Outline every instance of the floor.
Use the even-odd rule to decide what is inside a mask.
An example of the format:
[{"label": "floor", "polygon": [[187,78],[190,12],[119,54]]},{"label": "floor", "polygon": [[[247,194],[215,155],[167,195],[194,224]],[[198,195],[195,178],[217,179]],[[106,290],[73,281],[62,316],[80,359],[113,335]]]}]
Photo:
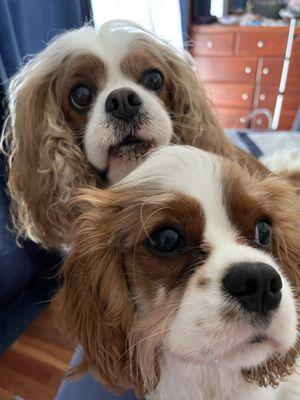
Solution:
[{"label": "floor", "polygon": [[47,307],[30,326],[26,331],[6,352],[0,359],[0,400],[9,400],[18,399],[19,396],[27,400],[53,400],[62,379],[65,370],[70,360],[73,350],[71,345],[55,327],[50,307]]}]

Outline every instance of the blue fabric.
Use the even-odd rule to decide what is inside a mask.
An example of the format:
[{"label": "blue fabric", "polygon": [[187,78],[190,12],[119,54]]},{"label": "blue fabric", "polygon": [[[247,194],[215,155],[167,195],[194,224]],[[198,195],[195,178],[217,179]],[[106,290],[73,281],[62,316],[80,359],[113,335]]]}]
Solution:
[{"label": "blue fabric", "polygon": [[[69,380],[65,380],[62,385],[55,399],[56,400],[119,400],[136,400],[135,394],[131,391],[127,392],[121,396],[116,396],[108,392],[96,381],[88,374],[81,379],[76,381]],[[78,347],[72,359],[71,364],[73,367],[77,365],[81,362],[82,358],[82,353],[80,348]]]},{"label": "blue fabric", "polygon": [[[0,5],[0,54],[1,52],[0,64],[1,82],[7,84],[6,78],[12,76],[21,65],[24,57],[38,52],[43,49],[52,37],[56,35],[62,30],[80,27],[86,21],[90,19],[91,15],[89,11],[89,1],[75,0],[25,0],[1,0]],[[4,72],[1,65],[5,67]]]},{"label": "blue fabric", "polygon": [[232,129],[228,129],[230,130],[226,130],[226,134],[231,141],[236,145],[241,148],[245,151],[251,154],[255,157],[260,159],[271,154],[280,149],[294,149],[296,148],[300,150],[300,132],[292,131],[267,131],[247,130],[239,131]]},{"label": "blue fabric", "polygon": [[[17,246],[10,224],[9,201],[6,191],[6,166],[4,156],[0,154],[0,353],[18,336],[53,295],[54,291],[57,286],[57,281],[54,277],[56,267],[59,261],[57,255],[42,250],[33,243],[26,240],[22,247]],[[5,96],[8,86],[9,78],[25,63],[29,56],[42,50],[50,39],[60,31],[67,29],[80,27],[91,18],[90,7],[90,0],[0,0],[0,133],[5,113]]]},{"label": "blue fabric", "polygon": [[185,48],[187,48],[188,47],[189,35],[190,12],[190,1],[186,0],[180,0],[181,21],[182,28],[182,32],[183,40]]}]

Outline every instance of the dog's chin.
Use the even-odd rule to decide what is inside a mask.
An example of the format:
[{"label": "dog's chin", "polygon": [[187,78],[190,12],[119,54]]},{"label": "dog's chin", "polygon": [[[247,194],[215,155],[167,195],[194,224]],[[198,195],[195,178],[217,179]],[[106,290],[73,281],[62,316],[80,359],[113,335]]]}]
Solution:
[{"label": "dog's chin", "polygon": [[155,143],[152,141],[147,141],[134,138],[127,138],[116,146],[112,146],[109,150],[108,157],[108,163],[106,171],[106,175],[108,186],[116,183],[122,179],[135,169],[145,158],[145,157],[149,151],[156,147]]},{"label": "dog's chin", "polygon": [[217,347],[209,350],[202,351],[198,349],[191,350],[187,353],[170,349],[167,350],[172,356],[184,362],[199,365],[214,365],[218,364],[231,369],[249,368],[260,364],[266,361],[275,354],[284,354],[289,349],[284,349],[275,339],[267,337],[266,335],[254,334],[251,337],[231,348],[227,348],[225,352],[224,346]]}]

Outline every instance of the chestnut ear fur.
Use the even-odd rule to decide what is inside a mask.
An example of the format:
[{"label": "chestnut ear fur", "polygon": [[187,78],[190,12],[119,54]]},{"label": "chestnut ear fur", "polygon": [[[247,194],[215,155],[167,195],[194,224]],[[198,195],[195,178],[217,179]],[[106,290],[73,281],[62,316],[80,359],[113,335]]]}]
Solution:
[{"label": "chestnut ear fur", "polygon": [[[272,253],[276,260],[283,267],[283,272],[288,279],[294,291],[298,316],[298,332],[300,332],[300,310],[299,306],[300,292],[300,202],[297,196],[297,188],[291,185],[286,180],[271,176],[265,179],[261,179],[259,184],[249,190],[256,191],[257,196],[262,196],[266,205],[266,210],[270,215],[272,219],[274,235]],[[265,386],[270,385],[276,387],[281,381],[286,379],[290,375],[295,372],[295,364],[300,351],[300,340],[298,340],[294,347],[281,357],[272,358],[260,366],[247,371],[243,371],[244,378],[250,382],[255,382],[260,386]]]},{"label": "chestnut ear fur", "polygon": [[97,179],[79,145],[70,127],[66,122],[58,98],[57,78],[62,75],[67,64],[71,62],[74,55],[67,56],[64,41],[68,39],[66,34],[57,39],[13,77],[9,89],[9,108],[10,114],[3,134],[2,147],[6,147],[9,159],[9,178],[8,183],[12,204],[12,217],[18,238],[27,237],[47,248],[61,249],[65,242],[65,236],[69,230],[71,217],[67,212],[67,207],[70,196],[74,188],[83,187],[89,185],[96,185]]},{"label": "chestnut ear fur", "polygon": [[138,392],[138,382],[133,382],[134,367],[129,360],[127,337],[133,318],[133,309],[129,297],[126,279],[122,267],[122,261],[119,254],[118,231],[114,221],[116,215],[121,209],[113,199],[110,190],[103,191],[99,190],[88,189],[73,201],[79,215],[73,230],[72,247],[62,270],[64,284],[57,296],[56,301],[59,316],[64,326],[65,331],[73,342],[82,346],[86,363],[91,371],[107,388],[115,393],[120,393],[133,386]]}]

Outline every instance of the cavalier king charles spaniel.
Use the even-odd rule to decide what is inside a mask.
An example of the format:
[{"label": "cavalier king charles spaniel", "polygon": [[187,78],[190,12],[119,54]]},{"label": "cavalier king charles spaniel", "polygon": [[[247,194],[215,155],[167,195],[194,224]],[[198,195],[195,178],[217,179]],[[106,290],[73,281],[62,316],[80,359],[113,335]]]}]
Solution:
[{"label": "cavalier king charles spaniel", "polygon": [[112,21],[103,25],[99,32],[88,26],[64,33],[49,44],[47,48],[30,61],[11,81],[9,96],[10,116],[6,128],[6,144],[9,155],[9,189],[11,194],[14,223],[19,236],[26,236],[46,247],[59,248],[64,244],[73,216],[68,210],[69,200],[73,189],[88,186],[105,187],[116,182],[133,170],[149,150],[172,142],[191,145],[226,156],[248,167],[251,171],[264,170],[261,164],[237,148],[227,139],[197,76],[190,57],[187,53],[183,55],[170,46],[133,23],[122,21]]},{"label": "cavalier king charles spaniel", "polygon": [[150,400],[295,400],[300,398],[300,378],[296,372],[296,359],[299,348],[300,216],[300,205],[293,186],[277,177],[253,174],[227,159],[189,146],[169,146],[152,152],[146,161],[120,182],[105,190],[90,188],[85,189],[72,201],[79,214],[73,228],[71,249],[62,270],[64,282],[57,299],[60,314],[71,339],[83,347],[86,367],[111,391],[119,393],[132,386],[138,395]]}]

